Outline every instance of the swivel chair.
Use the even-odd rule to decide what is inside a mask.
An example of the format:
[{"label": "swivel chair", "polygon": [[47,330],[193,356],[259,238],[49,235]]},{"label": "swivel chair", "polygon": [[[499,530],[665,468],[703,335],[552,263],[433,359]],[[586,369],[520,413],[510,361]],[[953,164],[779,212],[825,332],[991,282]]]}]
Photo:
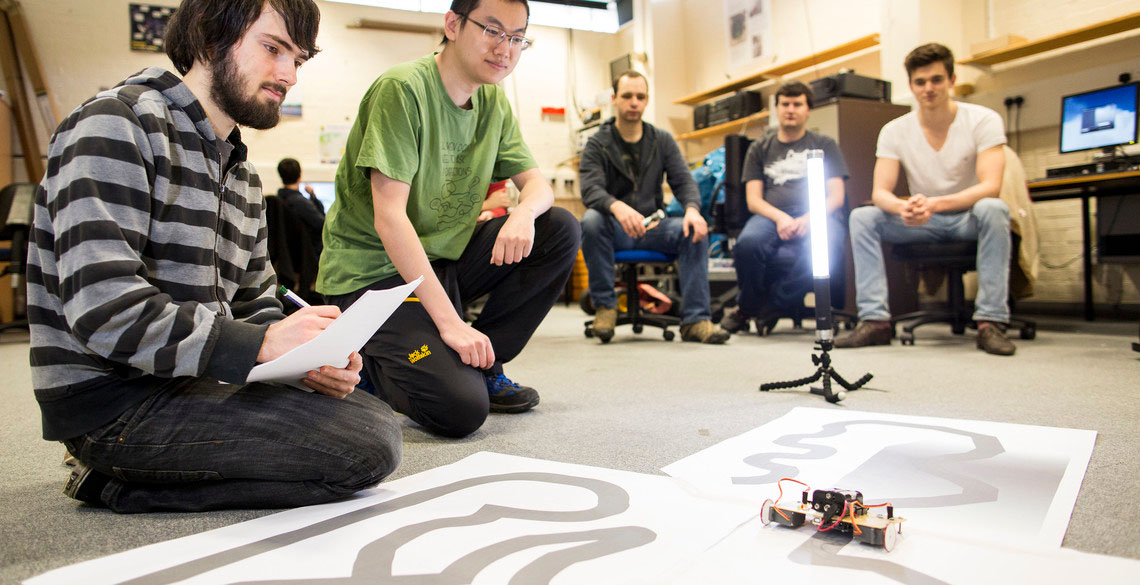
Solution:
[{"label": "swivel chair", "polygon": [[[630,249],[616,251],[614,260],[627,292],[626,311],[619,312],[616,322],[616,326],[631,325],[634,334],[640,334],[646,325],[661,328],[663,337],[667,341],[673,341],[675,334],[668,327],[680,325],[680,319],[673,315],[649,313],[643,311],[640,306],[639,289],[639,271],[642,266],[651,266],[671,268],[677,256],[648,250]],[[594,337],[593,320],[585,321],[584,335],[588,338]],[[600,338],[603,343],[608,343],[610,339]],[[588,289],[584,294],[589,295]]]},{"label": "swivel chair", "polygon": [[13,320],[0,325],[0,332],[15,328],[27,329],[29,325],[26,316],[26,285],[23,277],[26,273],[26,262],[28,247],[28,238],[34,208],[33,203],[36,186],[31,183],[13,183],[0,190],[0,216],[3,220],[0,230],[0,239],[12,242],[9,248],[0,249],[0,262],[9,262],[0,275],[11,275],[11,284],[13,296]]},{"label": "swivel chair", "polygon": [[[930,266],[944,268],[947,273],[947,305],[945,309],[933,311],[918,311],[891,318],[892,329],[897,323],[905,323],[898,339],[904,345],[913,345],[915,341],[914,331],[917,327],[931,323],[949,323],[954,335],[962,335],[968,327],[976,329],[977,325],[971,319],[968,305],[965,299],[963,276],[966,272],[976,269],[977,241],[959,241],[951,242],[895,244],[890,252],[893,259],[915,265],[919,268]],[[1008,326],[1019,329],[1020,338],[1026,340],[1034,339],[1036,334],[1036,322],[1012,317]],[[1013,249],[1014,259],[1020,238],[1014,234]]]}]

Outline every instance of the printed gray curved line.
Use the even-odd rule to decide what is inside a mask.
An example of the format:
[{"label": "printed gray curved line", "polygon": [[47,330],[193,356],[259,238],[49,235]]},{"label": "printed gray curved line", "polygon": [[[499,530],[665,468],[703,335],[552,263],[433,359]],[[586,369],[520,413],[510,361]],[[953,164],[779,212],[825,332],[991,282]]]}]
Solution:
[{"label": "printed gray curved line", "polygon": [[334,531],[371,518],[424,503],[443,496],[476,486],[512,481],[528,481],[566,485],[590,490],[599,496],[597,505],[590,509],[569,511],[527,510],[491,505],[483,506],[472,515],[456,519],[439,519],[395,530],[402,533],[408,529],[417,536],[424,533],[423,525],[461,526],[463,520],[473,520],[484,510],[501,513],[511,511],[513,518],[559,522],[583,522],[603,518],[624,512],[629,507],[629,493],[620,487],[599,479],[540,472],[517,472],[470,478],[412,493],[356,510],[287,532],[275,535],[122,582],[125,585],[160,585],[182,581],[218,568]]},{"label": "printed gray curved line", "polygon": [[782,477],[795,477],[799,471],[797,467],[775,463],[773,459],[823,459],[837,453],[836,449],[828,446],[803,445],[798,442],[807,439],[833,437],[845,432],[851,426],[864,424],[903,427],[937,431],[969,437],[975,448],[964,453],[954,453],[921,459],[912,459],[915,468],[932,476],[954,483],[963,491],[956,495],[909,498],[893,500],[894,505],[908,507],[936,507],[995,501],[999,492],[996,487],[973,477],[947,469],[945,464],[991,458],[1006,451],[1000,441],[994,436],[942,426],[881,420],[853,420],[826,424],[816,433],[783,436],[772,442],[780,446],[807,449],[806,453],[763,453],[746,456],[743,461],[751,466],[767,470],[767,474],[749,477],[732,477],[732,483],[739,485],[757,485],[777,482]]},{"label": "printed gray curved line", "polygon": [[[555,544],[583,542],[578,546],[546,553],[519,570],[508,582],[512,585],[533,585],[549,583],[559,572],[576,563],[598,558],[647,544],[656,539],[656,533],[644,527],[624,526],[577,532],[519,536],[481,548],[458,559],[439,573],[423,574],[394,575],[391,559],[370,559],[364,549],[359,554],[351,576],[320,579],[280,580],[243,582],[235,585],[294,585],[299,582],[327,585],[414,585],[419,584],[444,585],[461,585],[471,583],[478,574],[491,564],[511,554],[531,548]],[[397,550],[406,540],[394,541],[390,535],[369,544],[369,548],[380,543],[383,550]]]},{"label": "printed gray curved line", "polygon": [[[817,531],[788,555],[789,560],[802,565],[840,568],[874,573],[906,585],[951,585],[945,581],[895,562],[881,559],[838,555],[839,550],[848,544],[852,546],[867,546],[853,541],[837,542],[847,536]],[[845,578],[839,577],[838,581],[843,582]],[[827,549],[834,546],[834,552]],[[779,530],[785,527],[774,527]]]}]

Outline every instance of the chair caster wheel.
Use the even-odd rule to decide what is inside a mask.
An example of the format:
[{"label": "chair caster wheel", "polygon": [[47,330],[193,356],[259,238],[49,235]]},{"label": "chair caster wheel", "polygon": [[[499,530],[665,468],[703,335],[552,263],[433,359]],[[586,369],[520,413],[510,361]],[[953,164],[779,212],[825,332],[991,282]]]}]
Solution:
[{"label": "chair caster wheel", "polygon": [[666,330],[663,332],[663,336],[664,340],[669,341],[673,341],[675,337],[675,335],[673,331]]},{"label": "chair caster wheel", "polygon": [[594,332],[592,328],[587,327],[584,331],[584,336],[589,339],[594,337]]},{"label": "chair caster wheel", "polygon": [[643,326],[640,324],[634,324],[632,327],[633,332],[636,334],[641,334],[643,331]]},{"label": "chair caster wheel", "polygon": [[1025,327],[1020,329],[1019,334],[1020,339],[1027,340],[1031,340],[1035,339],[1036,335],[1036,327]]},{"label": "chair caster wheel", "polygon": [[904,332],[899,335],[900,341],[902,345],[914,345],[915,341],[915,334],[908,332]]}]

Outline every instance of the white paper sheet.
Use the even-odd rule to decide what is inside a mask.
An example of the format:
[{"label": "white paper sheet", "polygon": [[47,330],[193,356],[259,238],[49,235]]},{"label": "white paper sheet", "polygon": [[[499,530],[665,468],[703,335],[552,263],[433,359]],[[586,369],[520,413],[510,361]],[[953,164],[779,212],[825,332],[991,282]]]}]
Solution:
[{"label": "white paper sheet", "polygon": [[326,328],[321,334],[272,361],[255,366],[249,373],[246,382],[268,381],[286,383],[310,392],[300,381],[310,371],[326,365],[337,367],[346,367],[350,353],[359,350],[422,281],[422,276],[412,282],[386,290],[373,290],[365,293]]},{"label": "white paper sheet", "polygon": [[1093,582],[1099,585],[1134,585],[1140,575],[1140,561],[1057,548],[1024,547],[1014,543],[981,543],[975,540],[976,534],[965,533],[955,536],[925,532],[910,522],[904,523],[899,540],[892,551],[856,542],[843,535],[817,532],[813,526],[792,528],[771,524],[764,526],[757,519],[744,526],[701,557],[697,562],[663,582],[668,585],[749,584],[755,583],[853,585],[948,585],[1077,584]]},{"label": "white paper sheet", "polygon": [[659,584],[669,575],[696,562],[699,555],[756,515],[755,509],[693,497],[670,478],[482,452],[448,465],[385,484],[343,502],[297,509],[51,571],[24,582],[31,585],[134,583],[139,585],[262,582],[408,583],[475,584],[507,583],[598,584]]},{"label": "white paper sheet", "polygon": [[[833,409],[795,408],[785,416],[662,468],[667,473],[690,484],[703,495],[759,506],[767,499],[777,499],[779,478],[792,477],[817,488],[859,489],[868,505],[891,501],[897,515],[907,518],[903,531],[910,527],[952,536],[969,535],[974,539],[1029,546],[1060,546],[1093,448],[1096,432],[1090,431],[989,422],[883,414]],[[784,501],[795,501],[803,487],[786,481]]]}]

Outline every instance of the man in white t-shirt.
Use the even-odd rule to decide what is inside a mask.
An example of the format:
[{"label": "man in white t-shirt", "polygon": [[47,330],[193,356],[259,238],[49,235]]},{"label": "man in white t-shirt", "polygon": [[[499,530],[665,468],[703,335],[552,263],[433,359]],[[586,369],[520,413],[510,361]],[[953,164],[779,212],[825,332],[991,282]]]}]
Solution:
[{"label": "man in white t-shirt", "polygon": [[[1000,115],[986,107],[950,100],[950,91],[955,82],[953,54],[944,46],[932,43],[915,48],[905,59],[909,85],[918,105],[913,111],[886,124],[879,134],[872,198],[874,205],[854,209],[849,221],[855,267],[859,326],[850,334],[836,339],[835,347],[855,347],[890,344],[892,331],[881,242],[903,243],[977,240],[978,291],[973,318],[978,327],[977,347],[994,355],[1012,355],[1016,349],[1003,332],[1009,320],[1008,281],[1011,243],[1009,209],[998,197],[1005,160],[1003,150],[1006,140]],[[911,195],[907,200],[893,194],[901,169],[905,171]]]}]

